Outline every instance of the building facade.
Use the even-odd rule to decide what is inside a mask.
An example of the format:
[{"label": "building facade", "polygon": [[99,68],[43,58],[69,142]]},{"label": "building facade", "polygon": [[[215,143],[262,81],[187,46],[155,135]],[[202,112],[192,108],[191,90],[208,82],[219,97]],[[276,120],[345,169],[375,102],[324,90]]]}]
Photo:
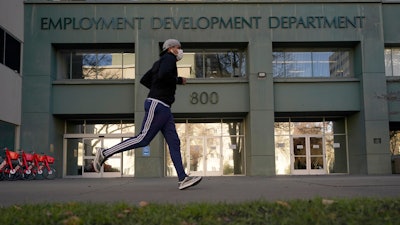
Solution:
[{"label": "building facade", "polygon": [[172,107],[181,141],[184,166],[190,174],[208,176],[235,175],[257,176],[315,174],[391,174],[391,157],[398,147],[392,147],[391,132],[397,133],[400,122],[399,86],[400,68],[400,1],[394,1],[234,1],[45,1],[25,1],[25,35],[23,65],[21,148],[45,152],[55,157],[59,177],[119,177],[124,176],[147,177],[176,176],[163,137],[158,134],[149,147],[125,152],[110,158],[100,174],[93,173],[92,162],[96,148],[108,147],[134,135],[140,128],[144,114],[143,103],[149,91],[137,81],[158,57],[162,44],[167,38],[175,38],[181,41],[185,56],[178,64],[179,75],[189,78],[187,84],[177,88],[176,101]]},{"label": "building facade", "polygon": [[14,1],[1,1],[0,4],[0,149],[1,147],[0,156],[5,157],[3,149],[7,147],[11,149],[20,148],[19,143],[20,145],[19,137],[21,124],[22,78],[22,60],[24,33],[24,4],[23,0],[18,0]]}]

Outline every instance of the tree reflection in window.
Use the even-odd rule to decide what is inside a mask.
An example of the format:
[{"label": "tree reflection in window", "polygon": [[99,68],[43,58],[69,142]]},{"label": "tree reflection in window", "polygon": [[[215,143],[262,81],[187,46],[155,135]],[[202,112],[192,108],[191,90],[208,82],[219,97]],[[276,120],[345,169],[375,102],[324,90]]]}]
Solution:
[{"label": "tree reflection in window", "polygon": [[57,58],[58,68],[58,79],[130,79],[135,79],[135,54],[130,52],[108,51],[98,52],[84,51],[80,51],[60,50]]},{"label": "tree reflection in window", "polygon": [[185,77],[192,78],[223,78],[242,77],[246,77],[246,60],[247,60],[245,51],[236,49],[232,50],[189,50],[185,51],[184,59],[178,62],[178,69],[181,75]]}]

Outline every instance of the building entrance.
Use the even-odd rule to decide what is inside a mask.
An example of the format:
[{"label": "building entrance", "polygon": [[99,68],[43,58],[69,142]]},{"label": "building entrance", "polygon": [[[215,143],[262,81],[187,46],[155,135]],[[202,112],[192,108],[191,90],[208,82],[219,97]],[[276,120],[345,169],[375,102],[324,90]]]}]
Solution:
[{"label": "building entrance", "polygon": [[223,174],[222,158],[221,137],[189,137],[189,143],[187,147],[187,152],[186,156],[188,157],[189,167],[190,174],[196,176],[218,176]]},{"label": "building entrance", "polygon": [[325,146],[323,136],[304,135],[306,136],[293,136],[291,146],[291,166],[292,174],[296,175],[297,174],[326,174],[325,163]]},{"label": "building entrance", "polygon": [[100,135],[74,135],[74,139],[69,136],[71,135],[65,135],[69,138],[65,138],[64,151],[66,162],[64,163],[66,172],[63,176],[74,176],[99,178],[102,177],[121,177],[125,175],[129,176],[133,176],[134,168],[134,155],[133,150],[113,155],[106,162],[102,167],[100,173],[94,172],[93,163],[97,149],[102,148],[108,148],[120,142],[126,138],[122,137],[116,137],[117,135]]}]

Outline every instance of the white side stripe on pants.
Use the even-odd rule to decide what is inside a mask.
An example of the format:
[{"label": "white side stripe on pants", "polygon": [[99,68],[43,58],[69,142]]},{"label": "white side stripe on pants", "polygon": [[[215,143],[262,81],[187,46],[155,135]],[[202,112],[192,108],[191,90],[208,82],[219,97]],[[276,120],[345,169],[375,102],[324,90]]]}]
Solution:
[{"label": "white side stripe on pants", "polygon": [[107,149],[103,152],[104,156],[108,157],[127,147],[134,145],[142,141],[147,134],[148,131],[150,127],[154,117],[154,113],[157,105],[157,101],[151,101],[151,105],[149,109],[148,115],[147,117],[143,128],[139,135],[129,139],[108,149]]}]

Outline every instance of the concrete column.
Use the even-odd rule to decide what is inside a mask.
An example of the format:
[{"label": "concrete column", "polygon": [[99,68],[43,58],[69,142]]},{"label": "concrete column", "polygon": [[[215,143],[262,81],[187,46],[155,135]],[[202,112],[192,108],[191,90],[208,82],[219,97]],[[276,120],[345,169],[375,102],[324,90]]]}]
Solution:
[{"label": "concrete column", "polygon": [[[159,48],[158,41],[142,37],[138,37],[135,42],[135,51],[136,55],[141,57],[136,57],[136,61],[135,63],[136,67],[135,90],[135,127],[136,133],[140,132],[144,115],[144,101],[146,98],[149,90],[139,83],[140,79],[147,70],[151,68],[152,64],[159,58]],[[135,177],[160,177],[164,176],[163,169],[164,161],[164,139],[160,132],[152,141],[150,145],[150,156],[143,156],[143,148],[135,149]]]},{"label": "concrete column", "polygon": [[[247,175],[255,176],[256,175],[275,175],[275,160],[274,137],[274,104],[273,89],[272,66],[272,43],[264,38],[259,37],[261,40],[252,40],[249,44],[249,57],[248,61],[249,65],[249,82],[250,110],[247,119],[247,131],[246,135],[247,145]],[[259,77],[259,73],[266,73],[266,77]]]}]

